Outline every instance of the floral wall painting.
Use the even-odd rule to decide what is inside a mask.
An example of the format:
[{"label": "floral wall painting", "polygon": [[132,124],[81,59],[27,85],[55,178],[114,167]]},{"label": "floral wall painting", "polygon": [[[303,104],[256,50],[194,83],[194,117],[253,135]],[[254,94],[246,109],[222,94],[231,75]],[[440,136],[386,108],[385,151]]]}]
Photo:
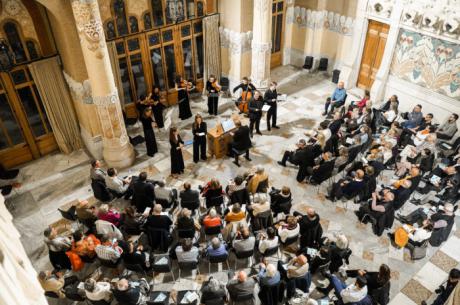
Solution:
[{"label": "floral wall painting", "polygon": [[399,38],[392,64],[391,73],[400,78],[455,99],[460,100],[460,45],[449,42],[429,36],[402,29],[399,34]]}]

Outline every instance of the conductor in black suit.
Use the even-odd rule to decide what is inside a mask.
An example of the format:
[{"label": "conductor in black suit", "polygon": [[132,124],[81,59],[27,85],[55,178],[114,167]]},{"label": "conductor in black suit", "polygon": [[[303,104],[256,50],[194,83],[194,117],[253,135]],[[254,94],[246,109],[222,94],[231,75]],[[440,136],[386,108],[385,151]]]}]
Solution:
[{"label": "conductor in black suit", "polygon": [[277,84],[276,82],[272,81],[268,90],[265,92],[264,97],[264,103],[270,106],[270,108],[267,112],[267,130],[270,131],[272,127],[278,129],[280,128],[276,125],[277,117],[277,99],[278,95],[277,90],[276,88]]},{"label": "conductor in black suit", "polygon": [[240,121],[235,121],[235,125],[238,129],[233,133],[229,133],[233,136],[233,140],[230,144],[230,154],[234,154],[235,160],[234,159],[234,163],[238,166],[239,166],[238,155],[233,153],[233,149],[234,150],[239,151],[245,151],[245,157],[248,161],[252,161],[251,160],[249,156],[249,150],[252,146],[251,140],[250,137],[250,131],[248,127],[249,126],[242,126]]}]

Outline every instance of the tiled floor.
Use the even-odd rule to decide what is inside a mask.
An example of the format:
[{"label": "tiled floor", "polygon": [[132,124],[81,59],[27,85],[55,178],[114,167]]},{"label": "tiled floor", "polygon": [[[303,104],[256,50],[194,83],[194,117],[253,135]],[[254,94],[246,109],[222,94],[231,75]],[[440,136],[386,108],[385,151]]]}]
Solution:
[{"label": "tiled floor", "polygon": [[[296,183],[295,176],[297,170],[293,167],[282,168],[276,164],[284,150],[293,148],[294,143],[303,136],[303,132],[316,126],[320,121],[325,98],[336,86],[322,75],[308,74],[293,67],[287,66],[274,70],[272,76],[279,84],[279,92],[288,94],[288,101],[280,103],[278,110],[278,123],[280,130],[267,131],[265,119],[261,123],[262,136],[254,136],[254,148],[251,152],[252,162],[242,161],[242,167],[238,168],[228,159],[214,159],[196,164],[191,161],[191,146],[185,154],[186,164],[186,173],[177,179],[169,177],[169,145],[166,131],[156,132],[159,151],[154,158],[148,158],[143,144],[136,147],[137,155],[135,164],[129,169],[122,170],[121,175],[146,170],[152,179],[166,178],[171,185],[179,187],[187,180],[195,187],[212,177],[217,177],[225,186],[229,179],[248,170],[254,165],[263,163],[270,175],[270,184],[276,187],[287,185],[292,188],[295,210],[305,211],[308,206],[314,207],[322,217],[323,230],[327,233],[342,231],[350,238],[350,246],[353,252],[350,262],[350,268],[364,268],[370,270],[376,270],[382,262],[388,264],[392,270],[392,287],[391,291],[392,305],[405,305],[420,304],[421,299],[431,297],[438,284],[446,279],[448,270],[460,263],[460,235],[457,231],[440,249],[430,248],[427,257],[418,261],[409,261],[407,252],[393,248],[385,234],[379,238],[373,234],[370,227],[359,223],[353,213],[357,206],[350,202],[346,204],[339,202],[334,204],[324,198],[325,186],[321,186],[318,193],[315,187]],[[67,156],[60,154],[51,155],[24,166],[21,171],[21,181],[24,185],[7,199],[15,219],[15,223],[22,235],[21,239],[36,268],[40,269],[48,266],[47,252],[42,241],[42,232],[49,224],[61,218],[56,208],[73,203],[77,199],[90,198],[92,194],[89,185],[89,158],[83,150]],[[155,278],[155,289],[199,288],[198,281],[184,280],[173,282],[169,275],[161,275]],[[235,110],[231,99],[220,99],[220,117],[230,117]],[[180,127],[183,139],[190,139],[192,118],[183,122],[173,122]],[[192,112],[204,112],[207,103],[203,100],[195,100],[192,104]],[[134,135],[141,133],[139,124],[129,128],[129,134]],[[204,114],[209,127],[215,125],[216,119]],[[382,182],[388,183],[389,172],[384,175]],[[408,204],[404,209],[404,214],[414,208]],[[171,117],[176,121],[178,111],[174,110]],[[225,273],[216,273],[220,277],[225,277]]]}]

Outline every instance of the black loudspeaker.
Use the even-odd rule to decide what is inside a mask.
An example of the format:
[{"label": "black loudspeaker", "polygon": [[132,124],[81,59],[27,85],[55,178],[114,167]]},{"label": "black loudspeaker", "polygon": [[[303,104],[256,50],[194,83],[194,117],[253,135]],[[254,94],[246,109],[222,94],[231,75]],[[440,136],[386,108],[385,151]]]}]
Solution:
[{"label": "black loudspeaker", "polygon": [[313,65],[313,57],[311,56],[307,56],[306,55],[305,60],[303,67],[305,69],[312,69]]},{"label": "black loudspeaker", "polygon": [[319,63],[318,70],[319,71],[327,71],[328,61],[328,59],[326,58],[321,58]]},{"label": "black loudspeaker", "polygon": [[335,69],[334,71],[333,69],[332,76],[332,82],[337,84],[338,83],[340,74],[340,70]]}]

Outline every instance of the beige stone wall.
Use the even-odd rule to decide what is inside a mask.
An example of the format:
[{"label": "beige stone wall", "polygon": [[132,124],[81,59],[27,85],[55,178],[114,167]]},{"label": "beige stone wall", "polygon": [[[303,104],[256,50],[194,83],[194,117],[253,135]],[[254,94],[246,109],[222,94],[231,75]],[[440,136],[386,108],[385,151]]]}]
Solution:
[{"label": "beige stone wall", "polygon": [[[8,20],[12,20],[19,24],[21,28],[24,39],[33,39],[38,44],[38,37],[36,32],[34,26],[32,19],[26,8],[20,0],[10,0],[7,2],[2,0],[2,6],[0,12],[0,25],[3,25],[4,22]],[[0,32],[0,38],[5,38],[3,28]]]},{"label": "beige stone wall", "polygon": [[[142,17],[144,13],[150,9],[149,0],[125,0],[125,4],[126,10],[129,16],[135,16],[138,20],[139,29],[144,30]],[[112,12],[113,12],[112,4],[112,0],[98,0],[98,3],[102,21],[104,25],[108,20],[113,18]]]}]

